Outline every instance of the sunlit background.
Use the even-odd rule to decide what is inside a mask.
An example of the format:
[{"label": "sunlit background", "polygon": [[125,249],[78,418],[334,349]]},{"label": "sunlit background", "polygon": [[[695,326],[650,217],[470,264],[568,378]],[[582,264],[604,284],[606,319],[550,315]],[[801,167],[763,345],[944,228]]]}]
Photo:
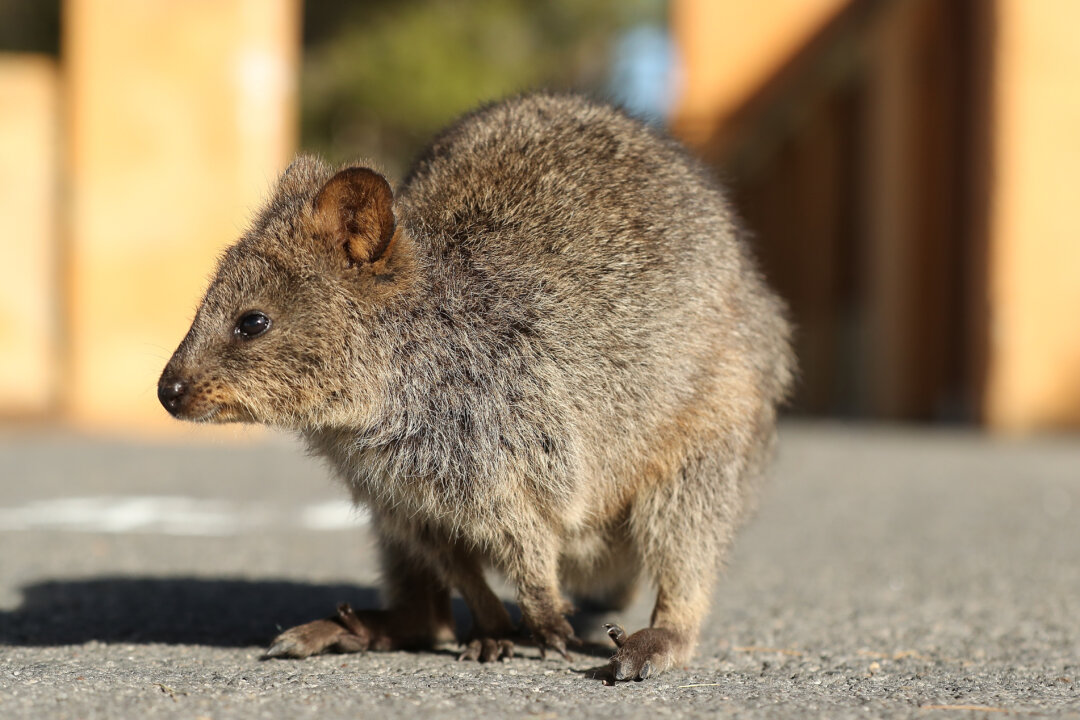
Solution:
[{"label": "sunlit background", "polygon": [[298,150],[320,152],[336,162],[364,159],[400,179],[413,156],[443,124],[477,104],[533,88],[577,89],[610,99],[671,130],[716,171],[751,230],[765,273],[792,306],[802,375],[790,412],[803,415],[965,424],[1012,433],[1080,428],[1080,222],[1074,169],[1080,166],[1080,5],[1070,0],[553,0],[374,0],[346,3],[323,0],[0,0],[0,417],[10,426],[55,426],[128,436],[202,434],[170,419],[155,400],[156,377],[186,329],[218,252],[236,237],[274,179]]}]

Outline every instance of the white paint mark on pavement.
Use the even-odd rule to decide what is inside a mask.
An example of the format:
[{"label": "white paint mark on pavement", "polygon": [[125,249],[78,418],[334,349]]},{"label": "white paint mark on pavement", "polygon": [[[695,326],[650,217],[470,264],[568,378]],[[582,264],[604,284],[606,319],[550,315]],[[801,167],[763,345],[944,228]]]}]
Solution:
[{"label": "white paint mark on pavement", "polygon": [[0,508],[0,531],[54,530],[61,531],[114,533],[143,533],[188,536],[221,536],[238,534],[266,527],[294,527],[317,531],[347,530],[364,524],[366,516],[344,501],[327,502],[304,506],[288,511],[261,505],[245,505],[219,500],[172,496],[96,496],[37,500],[15,507]]},{"label": "white paint mark on pavement", "polygon": [[366,521],[364,514],[351,503],[343,500],[336,500],[307,506],[300,514],[300,524],[307,529],[321,531],[333,531],[351,528]]}]

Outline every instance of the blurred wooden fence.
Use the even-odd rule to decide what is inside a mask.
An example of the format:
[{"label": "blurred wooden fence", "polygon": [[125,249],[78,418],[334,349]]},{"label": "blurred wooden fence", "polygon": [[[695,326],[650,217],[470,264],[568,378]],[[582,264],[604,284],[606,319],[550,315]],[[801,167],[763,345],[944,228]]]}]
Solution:
[{"label": "blurred wooden fence", "polygon": [[734,189],[736,202],[756,236],[767,274],[789,300],[797,326],[802,378],[796,407],[802,412],[882,418],[978,421],[997,429],[1080,427],[1080,280],[1080,214],[1074,208],[1075,168],[1080,165],[1080,44],[1075,41],[1080,5],[1070,0],[763,0],[753,3],[674,0],[672,28],[684,52],[686,89],[674,119],[675,130],[706,157]]}]

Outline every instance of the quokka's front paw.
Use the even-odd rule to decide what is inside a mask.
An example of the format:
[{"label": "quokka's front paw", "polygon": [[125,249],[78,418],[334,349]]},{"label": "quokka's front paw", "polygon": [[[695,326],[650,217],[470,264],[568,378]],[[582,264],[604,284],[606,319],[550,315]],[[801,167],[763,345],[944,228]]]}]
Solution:
[{"label": "quokka's front paw", "polygon": [[464,650],[458,657],[458,661],[478,661],[482,663],[495,661],[512,659],[514,655],[514,643],[510,639],[502,638],[483,637],[473,639],[465,646]]},{"label": "quokka's front paw", "polygon": [[338,607],[336,615],[294,627],[278,635],[264,654],[264,658],[303,658],[327,652],[349,653],[366,651],[371,647],[375,639],[373,630],[361,620],[346,602]]},{"label": "quokka's front paw", "polygon": [[572,659],[567,648],[581,646],[581,640],[577,638],[571,625],[562,615],[550,617],[543,622],[534,625],[530,623],[530,629],[533,639],[540,651],[541,658],[546,658],[548,650],[553,650],[567,660]]},{"label": "quokka's front paw", "polygon": [[618,649],[610,661],[611,678],[616,681],[627,680],[643,680],[666,671],[674,664],[677,653],[685,646],[683,639],[674,631],[664,628],[645,628],[628,636],[621,626],[606,623],[605,628]]}]

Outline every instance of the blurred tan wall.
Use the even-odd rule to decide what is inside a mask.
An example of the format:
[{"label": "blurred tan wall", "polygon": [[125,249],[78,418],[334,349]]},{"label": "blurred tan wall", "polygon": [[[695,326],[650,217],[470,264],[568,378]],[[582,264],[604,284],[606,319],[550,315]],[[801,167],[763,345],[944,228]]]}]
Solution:
[{"label": "blurred tan wall", "polygon": [[141,432],[180,429],[156,401],[156,380],[166,361],[186,331],[219,251],[239,235],[250,215],[293,154],[297,137],[297,88],[300,36],[299,0],[227,0],[176,2],[169,0],[68,0],[64,7],[65,131],[69,149],[67,172],[70,191],[66,320],[70,343],[61,395],[65,416],[83,428]]},{"label": "blurred tan wall", "polygon": [[59,83],[56,62],[51,58],[26,55],[0,55],[0,235],[0,416],[42,418],[53,409],[58,355],[58,278],[57,274],[58,182],[59,137],[58,132]]},{"label": "blurred tan wall", "polygon": [[988,335],[990,353],[984,414],[991,425],[1011,430],[1039,426],[1080,426],[1080,181],[1080,39],[1080,4],[1072,0],[997,0],[993,106],[995,131],[991,140],[994,165],[991,187],[988,297],[992,310]]}]

